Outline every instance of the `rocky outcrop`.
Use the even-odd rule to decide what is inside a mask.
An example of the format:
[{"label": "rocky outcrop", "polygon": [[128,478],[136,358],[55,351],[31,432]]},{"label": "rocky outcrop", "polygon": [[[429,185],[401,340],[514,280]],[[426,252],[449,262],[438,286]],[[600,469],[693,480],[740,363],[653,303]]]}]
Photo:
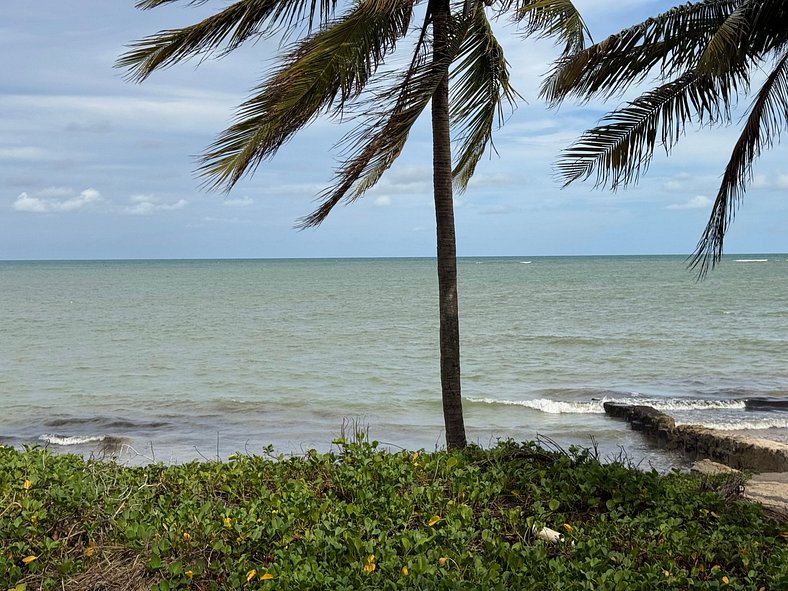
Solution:
[{"label": "rocky outcrop", "polygon": [[768,440],[729,434],[724,432],[693,425],[675,425],[673,418],[649,406],[634,406],[608,402],[604,404],[606,414],[627,420],[634,430],[641,431],[648,437],[661,447],[683,451],[690,459],[707,458],[734,468],[760,472],[788,472],[788,444]]}]

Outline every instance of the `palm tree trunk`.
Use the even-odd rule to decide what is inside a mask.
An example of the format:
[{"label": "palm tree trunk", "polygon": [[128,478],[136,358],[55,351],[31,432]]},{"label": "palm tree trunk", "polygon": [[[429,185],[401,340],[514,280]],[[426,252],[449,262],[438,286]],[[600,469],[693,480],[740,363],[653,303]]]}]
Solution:
[{"label": "palm tree trunk", "polygon": [[[448,66],[440,66],[445,69],[442,82],[438,85],[432,98],[433,164],[433,180],[437,235],[437,263],[439,295],[440,341],[440,360],[442,396],[447,448],[462,448],[466,446],[466,438],[462,408],[460,377],[460,358],[459,317],[457,291],[456,247],[452,187],[452,172],[449,116]],[[430,4],[433,21],[433,63],[445,64],[444,56],[448,50],[448,38],[451,14],[449,0],[432,0]]]}]

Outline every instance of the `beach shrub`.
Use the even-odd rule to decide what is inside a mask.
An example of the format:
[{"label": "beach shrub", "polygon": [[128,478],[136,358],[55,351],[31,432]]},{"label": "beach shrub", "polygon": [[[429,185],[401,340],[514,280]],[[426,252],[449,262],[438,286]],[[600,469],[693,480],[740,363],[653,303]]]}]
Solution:
[{"label": "beach shrub", "polygon": [[[390,452],[362,438],[353,442],[340,441],[335,452],[294,457],[233,456],[230,461],[127,467],[34,449],[0,448],[0,589],[356,589],[779,589],[788,588],[788,556],[785,540],[787,526],[765,517],[758,505],[721,496],[710,481],[687,475],[638,471],[619,463],[603,465],[585,450],[557,454],[530,443],[503,442],[488,451],[476,447],[450,452]],[[548,544],[535,535],[546,526],[563,534],[562,542]]]}]

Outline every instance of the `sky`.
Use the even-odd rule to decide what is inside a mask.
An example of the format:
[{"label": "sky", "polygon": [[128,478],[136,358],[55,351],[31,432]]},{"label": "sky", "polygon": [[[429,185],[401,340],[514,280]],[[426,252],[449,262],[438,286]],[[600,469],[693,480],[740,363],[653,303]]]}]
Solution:
[{"label": "sky", "polygon": [[[196,158],[232,120],[235,109],[271,68],[280,49],[273,41],[250,45],[220,59],[194,60],[155,73],[143,84],[130,83],[113,64],[130,42],[163,29],[188,25],[227,4],[217,0],[195,7],[186,1],[148,11],[135,10],[134,0],[36,0],[3,0],[0,22],[0,230],[0,260],[53,259],[238,258],[434,256],[435,244],[431,186],[429,121],[419,121],[398,161],[362,200],[337,208],[319,228],[300,231],[294,228],[297,219],[313,211],[315,197],[330,184],[341,155],[334,147],[349,126],[319,118],[227,194],[205,192],[195,174]],[[634,91],[609,103],[567,104],[550,110],[538,98],[539,83],[559,51],[551,42],[520,38],[513,27],[500,23],[495,26],[511,66],[513,85],[524,99],[494,136],[497,152],[483,158],[466,193],[455,196],[458,251],[459,256],[520,256],[617,254],[686,254],[693,250],[708,218],[711,202],[740,125],[712,130],[691,128],[669,157],[657,152],[650,169],[637,186],[613,193],[584,182],[562,189],[552,170],[559,153],[610,109],[635,96]],[[776,145],[757,162],[754,179],[726,240],[726,253],[788,252],[788,169],[785,146]],[[596,40],[680,3],[666,0],[576,0]]]}]

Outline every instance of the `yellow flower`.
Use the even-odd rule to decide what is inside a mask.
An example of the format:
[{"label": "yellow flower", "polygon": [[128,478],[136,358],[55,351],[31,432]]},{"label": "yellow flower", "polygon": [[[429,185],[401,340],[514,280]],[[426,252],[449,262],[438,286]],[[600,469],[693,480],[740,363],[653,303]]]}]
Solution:
[{"label": "yellow flower", "polygon": [[32,484],[32,482],[28,479],[26,479],[23,484],[22,488],[24,489],[22,490],[28,490],[31,488]]},{"label": "yellow flower", "polygon": [[22,562],[26,565],[30,564],[31,563],[36,560],[37,560],[37,556],[31,555],[28,556],[22,559]]},{"label": "yellow flower", "polygon": [[729,578],[727,576],[723,576],[721,579],[722,583],[727,584],[725,585],[729,584]]},{"label": "yellow flower", "polygon": [[440,557],[438,561],[439,565],[443,566],[448,562],[449,558],[447,557]]},{"label": "yellow flower", "polygon": [[563,527],[567,533],[572,532],[574,528],[570,525],[571,524],[566,523],[564,525],[563,523]]},{"label": "yellow flower", "polygon": [[270,573],[262,573],[259,578],[264,581],[270,580],[274,579],[274,575],[273,575]]},{"label": "yellow flower", "polygon": [[418,459],[419,455],[419,453],[417,452],[413,452],[411,455],[411,461],[414,462]]},{"label": "yellow flower", "polygon": [[231,528],[232,526],[232,521],[230,517],[225,517],[223,518],[224,526],[227,528]]},{"label": "yellow flower", "polygon": [[253,570],[248,571],[246,575],[246,581],[249,582],[255,577],[257,573],[256,569],[251,569]]},{"label": "yellow flower", "polygon": [[403,566],[401,571],[403,576],[409,576],[409,570],[407,566]]},{"label": "yellow flower", "polygon": [[188,532],[184,532],[182,536],[183,540],[187,542],[191,540],[191,537],[189,533]]},{"label": "yellow flower", "polygon": [[91,541],[90,541],[84,551],[85,556],[90,557],[94,555],[96,546],[95,547],[95,542]]},{"label": "yellow flower", "polygon": [[193,571],[189,570],[188,570],[184,573],[187,578],[191,580],[193,577]]},{"label": "yellow flower", "polygon": [[669,571],[663,569],[663,574],[665,577],[669,577],[670,575]]},{"label": "yellow flower", "polygon": [[371,554],[366,558],[363,569],[366,573],[370,574],[376,569],[375,556]]},{"label": "yellow flower", "polygon": [[433,526],[440,522],[442,518],[437,515],[433,515],[428,522],[428,526],[432,527]]}]

